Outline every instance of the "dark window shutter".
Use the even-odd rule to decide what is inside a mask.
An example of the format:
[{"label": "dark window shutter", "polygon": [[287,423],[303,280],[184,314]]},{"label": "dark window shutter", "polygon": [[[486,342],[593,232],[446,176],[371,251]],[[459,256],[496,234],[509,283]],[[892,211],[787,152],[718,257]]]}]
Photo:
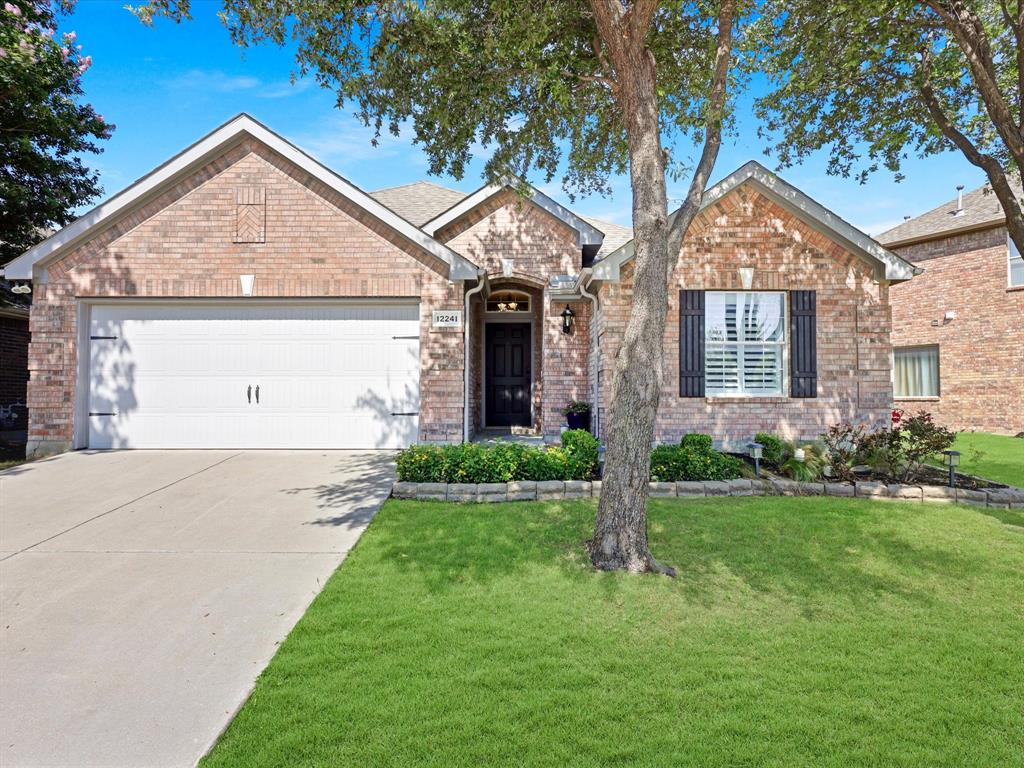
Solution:
[{"label": "dark window shutter", "polygon": [[705,325],[705,292],[701,290],[680,290],[679,345],[680,397],[703,397],[705,393],[705,349],[704,345]]},{"label": "dark window shutter", "polygon": [[790,291],[790,321],[791,339],[790,343],[791,379],[791,396],[795,398],[812,398],[817,396],[816,325],[816,291]]}]

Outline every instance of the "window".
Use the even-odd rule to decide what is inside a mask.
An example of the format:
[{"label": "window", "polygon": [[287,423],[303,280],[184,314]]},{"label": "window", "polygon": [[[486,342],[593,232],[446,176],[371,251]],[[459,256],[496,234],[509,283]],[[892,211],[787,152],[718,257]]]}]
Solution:
[{"label": "window", "polygon": [[785,293],[719,292],[708,291],[705,300],[705,391],[708,396],[779,396],[785,393],[786,322]]},{"label": "window", "polygon": [[1012,240],[1008,238],[1009,264],[1009,287],[1024,287],[1024,259]]},{"label": "window", "polygon": [[922,397],[939,397],[939,346],[922,346],[899,348],[895,349],[895,398]]},{"label": "window", "polygon": [[530,312],[530,298],[528,294],[522,293],[515,291],[502,291],[491,294],[486,303],[486,312]]}]

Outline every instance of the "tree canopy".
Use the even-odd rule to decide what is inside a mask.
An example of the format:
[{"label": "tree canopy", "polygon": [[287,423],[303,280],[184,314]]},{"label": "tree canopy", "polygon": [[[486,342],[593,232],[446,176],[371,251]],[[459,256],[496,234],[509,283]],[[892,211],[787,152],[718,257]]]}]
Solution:
[{"label": "tree canopy", "polygon": [[767,0],[758,27],[757,46],[765,52],[764,68],[775,87],[758,102],[758,111],[766,121],[766,133],[775,137],[774,150],[782,165],[791,164],[826,146],[831,150],[829,172],[861,179],[883,167],[899,175],[909,152],[924,156],[955,149],[985,172],[1006,213],[1012,238],[1024,250],[1024,219],[1021,215],[1020,172],[1024,164],[1024,0],[836,0],[825,7],[817,0]]},{"label": "tree canopy", "polygon": [[0,9],[0,264],[8,262],[41,240],[50,228],[62,226],[72,219],[74,209],[96,197],[101,191],[98,175],[84,164],[81,154],[101,152],[98,140],[108,138],[113,128],[88,104],[81,103],[81,77],[91,64],[91,57],[84,55],[73,31],[57,37],[56,15],[71,10],[71,0],[55,3],[44,0],[7,0]]}]

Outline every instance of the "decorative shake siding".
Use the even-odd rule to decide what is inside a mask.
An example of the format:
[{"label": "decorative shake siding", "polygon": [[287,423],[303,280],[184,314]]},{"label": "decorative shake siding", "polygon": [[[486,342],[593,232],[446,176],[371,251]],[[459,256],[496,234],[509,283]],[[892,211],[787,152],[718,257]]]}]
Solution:
[{"label": "decorative shake siding", "polygon": [[[47,281],[35,280],[29,369],[30,454],[40,455],[70,448],[73,437],[78,329],[76,298],[239,298],[239,274],[255,274],[255,297],[419,297],[421,312],[421,439],[456,441],[461,440],[463,391],[461,329],[432,330],[431,310],[462,308],[462,285],[448,283],[446,265],[402,239],[331,190],[256,141],[246,140],[153,200],[107,227],[47,268]],[[250,212],[249,205],[261,205],[264,211]]]},{"label": "decorative shake siding", "polygon": [[[656,424],[656,440],[672,443],[688,432],[702,432],[734,445],[747,443],[757,431],[766,430],[788,438],[815,439],[829,425],[844,420],[877,424],[888,422],[892,399],[890,359],[888,288],[876,282],[871,267],[749,187],[740,187],[700,214],[691,227],[669,281],[664,370],[661,376],[661,398]],[[818,396],[814,398],[766,397],[731,399],[703,397],[686,399],[679,396],[679,290],[741,290],[738,267],[754,267],[753,291],[816,290],[817,299],[817,350]],[[607,418],[615,358],[628,316],[632,294],[632,262],[624,267],[622,282],[601,287],[602,308],[598,325],[601,349],[599,377],[603,423]]]},{"label": "decorative shake siding", "polygon": [[[1007,261],[1008,257],[1007,231],[1003,226],[892,249],[925,270],[910,282],[892,287],[893,325],[893,346],[939,345],[940,391],[938,398],[896,400],[899,407],[913,411],[925,408],[947,427],[1016,435],[1024,430],[1024,288],[1008,289]],[[955,319],[945,320],[946,312],[955,312]]]}]

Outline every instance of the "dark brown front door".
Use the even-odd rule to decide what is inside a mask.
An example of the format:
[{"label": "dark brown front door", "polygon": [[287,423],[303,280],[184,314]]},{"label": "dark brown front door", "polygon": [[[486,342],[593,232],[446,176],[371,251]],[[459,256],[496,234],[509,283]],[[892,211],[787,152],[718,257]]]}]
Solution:
[{"label": "dark brown front door", "polygon": [[531,326],[526,323],[487,323],[486,327],[485,346],[486,425],[494,427],[515,426],[532,426],[531,387]]}]

